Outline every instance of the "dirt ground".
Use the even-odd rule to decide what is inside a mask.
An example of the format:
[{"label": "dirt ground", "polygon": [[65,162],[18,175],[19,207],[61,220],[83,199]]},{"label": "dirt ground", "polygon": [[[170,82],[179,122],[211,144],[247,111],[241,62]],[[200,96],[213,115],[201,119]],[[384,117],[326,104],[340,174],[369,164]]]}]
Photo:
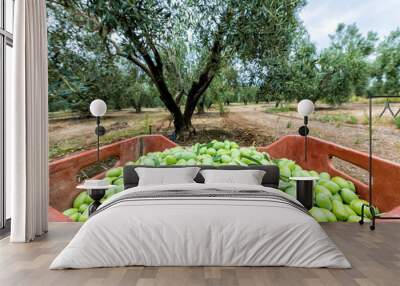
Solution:
[{"label": "dirt ground", "polygon": [[[97,138],[94,132],[96,126],[96,122],[94,118],[87,118],[81,119],[65,117],[61,119],[58,118],[54,119],[50,118],[49,123],[49,146],[50,144],[49,156],[50,160],[58,159],[68,154],[92,148],[95,146]],[[106,116],[102,119],[101,124],[106,128],[107,132],[105,136],[101,137],[100,144],[104,145],[140,134],[148,133],[151,125],[160,125],[163,120],[167,117],[167,113],[161,109],[149,109],[144,112],[139,114],[129,110],[124,110],[116,112],[108,112]]]},{"label": "dirt ground", "polygon": [[[368,152],[368,127],[367,122],[363,122],[359,119],[360,123],[354,124],[343,122],[324,122],[319,120],[320,114],[349,114],[363,118],[368,111],[368,106],[364,105],[347,105],[338,110],[324,109],[318,110],[311,116],[309,121],[310,135],[346,146],[361,151]],[[248,128],[257,134],[278,138],[285,135],[292,134],[296,134],[299,127],[303,124],[303,119],[294,111],[279,113],[265,113],[266,106],[238,106],[231,108],[226,118],[229,123],[243,129]],[[400,163],[400,129],[395,128],[394,124],[390,124],[391,119],[387,113],[380,120],[377,117],[382,108],[376,105],[373,110],[373,150],[374,154],[383,158]]]},{"label": "dirt ground", "polygon": [[[315,114],[331,114],[344,113],[363,118],[368,111],[367,105],[349,105],[342,107],[339,111],[327,109],[318,110],[311,116],[309,121],[310,135],[364,152],[368,152],[369,144],[369,135],[367,122],[363,122],[356,124],[352,124],[340,122],[321,122]],[[292,134],[296,134],[299,127],[303,124],[303,119],[295,112],[273,113],[266,113],[264,107],[254,106],[244,107],[232,107],[226,119],[228,125],[243,129],[249,128],[253,134],[260,134],[264,137],[277,139],[282,136]],[[378,106],[373,108],[373,114],[374,118],[373,123],[373,154],[391,161],[400,162],[400,130],[395,128],[393,124],[388,124],[392,121],[388,114],[379,119],[377,118],[382,108]],[[353,165],[336,158],[332,161],[336,167],[367,183],[367,172]]]},{"label": "dirt ground", "polygon": [[[297,134],[298,127],[302,125],[302,119],[297,113],[294,105],[284,109],[274,109],[273,104],[260,104],[256,105],[232,105],[226,108],[225,114],[220,115],[217,110],[210,110],[203,114],[194,116],[193,123],[197,131],[196,137],[186,138],[184,142],[177,142],[183,145],[190,145],[195,142],[207,142],[213,139],[230,139],[236,141],[243,146],[266,146],[282,136],[290,134]],[[368,152],[368,104],[345,104],[338,109],[321,106],[310,116],[309,126],[311,131],[310,135],[340,144],[364,152]],[[107,130],[107,135],[100,140],[103,145],[140,134],[145,134],[150,132],[154,133],[171,134],[173,129],[170,123],[170,117],[164,109],[145,109],[143,113],[139,114],[126,110],[108,113],[102,122]],[[92,117],[88,119],[51,119],[49,124],[50,142],[50,159],[54,160],[70,153],[91,148],[95,145],[96,139],[94,133],[95,121]],[[383,104],[375,104],[373,110],[374,133],[373,148],[374,155],[400,163],[400,129],[396,128],[389,113],[387,113],[381,118],[377,117],[383,108]],[[337,160],[333,163],[339,168],[365,181],[367,173],[349,164]],[[400,106],[393,105],[395,113]]]}]

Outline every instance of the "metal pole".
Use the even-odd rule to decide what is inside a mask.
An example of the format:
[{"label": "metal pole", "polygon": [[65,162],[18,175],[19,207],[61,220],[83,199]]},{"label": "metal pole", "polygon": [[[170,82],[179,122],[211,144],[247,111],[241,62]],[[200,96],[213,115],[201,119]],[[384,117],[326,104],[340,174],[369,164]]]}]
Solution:
[{"label": "metal pole", "polygon": [[307,162],[307,133],[305,136],[305,151],[304,149],[305,155],[304,153],[305,157],[305,162]]},{"label": "metal pole", "polygon": [[307,135],[308,127],[307,129],[308,121],[308,117],[306,116],[304,117],[305,133],[305,139],[304,150],[304,154],[305,162],[307,162],[307,144],[308,142],[307,137],[308,133]]},{"label": "metal pole", "polygon": [[97,126],[96,130],[97,138],[97,160],[99,163],[99,147],[100,141],[99,143],[100,135],[100,129],[99,131],[100,127],[99,129],[100,125],[100,117],[96,117]]},{"label": "metal pole", "polygon": [[372,193],[372,181],[373,177],[372,162],[372,119],[373,121],[372,114],[372,98],[373,97],[369,96],[369,205],[372,206],[372,200],[373,202]]}]

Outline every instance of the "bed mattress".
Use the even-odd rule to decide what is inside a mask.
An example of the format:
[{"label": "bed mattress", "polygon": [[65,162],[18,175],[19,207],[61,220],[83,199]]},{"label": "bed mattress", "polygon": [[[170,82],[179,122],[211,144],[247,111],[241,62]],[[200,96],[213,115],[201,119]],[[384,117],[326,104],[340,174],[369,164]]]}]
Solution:
[{"label": "bed mattress", "polygon": [[51,264],[50,269],[109,267],[140,265],[149,266],[277,266],[351,268],[350,264],[343,254],[331,240],[320,226],[295,199],[277,189],[251,185],[225,184],[193,184],[136,187],[126,190],[104,202],[96,212],[81,228],[72,240]]}]

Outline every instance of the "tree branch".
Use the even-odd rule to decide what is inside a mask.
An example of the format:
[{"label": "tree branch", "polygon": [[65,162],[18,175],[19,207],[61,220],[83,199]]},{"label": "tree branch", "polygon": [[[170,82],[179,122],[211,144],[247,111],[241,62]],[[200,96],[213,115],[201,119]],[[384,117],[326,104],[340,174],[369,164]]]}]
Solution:
[{"label": "tree branch", "polygon": [[223,47],[219,36],[214,43],[207,63],[200,75],[197,81],[194,81],[188,93],[188,102],[197,102],[198,100],[207,88],[211,82],[217,70],[218,70],[221,59],[221,54]]},{"label": "tree branch", "polygon": [[181,90],[176,94],[175,99],[176,104],[179,106],[180,102],[183,97],[184,93],[184,90],[183,89]]},{"label": "tree branch", "polygon": [[163,67],[163,63],[162,62],[161,57],[154,43],[150,38],[146,36],[146,40],[148,41],[148,45],[149,45],[152,51],[153,52],[157,67],[162,71]]},{"label": "tree branch", "polygon": [[126,58],[135,64],[145,72],[149,77],[153,79],[153,75],[146,64],[141,61],[136,55],[129,53],[127,54],[122,52],[121,48],[119,46],[114,40],[110,38],[110,34],[109,33],[103,38],[105,42],[105,45],[109,54],[112,55],[111,51],[107,43],[108,42],[112,44],[116,52],[115,55]]},{"label": "tree branch", "polygon": [[225,28],[229,22],[232,16],[232,12],[229,8],[223,17],[223,21],[220,22],[217,29],[213,45],[210,50],[210,55],[206,64],[203,70],[200,74],[198,81],[193,82],[188,94],[188,101],[193,101],[197,103],[198,100],[207,88],[211,82],[215,75],[219,67],[221,60],[221,54],[224,47],[223,44],[223,37],[225,32]]},{"label": "tree branch", "polygon": [[125,57],[141,68],[150,78],[154,79],[153,76],[153,75],[149,69],[146,65],[146,64],[142,62],[139,58],[131,54],[129,54]]},{"label": "tree branch", "polygon": [[133,30],[132,32],[131,30],[131,39],[139,53],[140,53],[147,65],[150,71],[155,75],[157,74],[162,75],[162,71],[153,60],[149,54],[145,47],[140,40],[140,39]]},{"label": "tree branch", "polygon": [[222,56],[222,52],[224,47],[223,41],[223,37],[225,33],[225,27],[229,26],[229,22],[233,15],[232,10],[228,8],[219,24],[214,38],[214,42],[210,50],[210,55],[206,64],[203,70],[200,74],[198,81],[194,81],[188,93],[184,113],[184,118],[187,125],[191,126],[191,118],[199,101],[199,100],[211,83],[215,75],[219,68]]}]

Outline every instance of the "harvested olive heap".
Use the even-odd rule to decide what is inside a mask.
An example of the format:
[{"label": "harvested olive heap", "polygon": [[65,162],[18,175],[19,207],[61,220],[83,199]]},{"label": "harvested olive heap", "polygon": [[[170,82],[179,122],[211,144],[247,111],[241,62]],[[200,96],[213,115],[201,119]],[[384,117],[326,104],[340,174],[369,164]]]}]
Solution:
[{"label": "harvested olive heap", "polygon": [[[314,183],[314,206],[309,212],[318,222],[334,222],[338,221],[357,222],[360,220],[361,208],[363,204],[368,204],[367,201],[359,199],[355,187],[353,183],[340,177],[332,177],[326,172],[319,173],[312,170],[304,170],[293,161],[285,158],[272,160],[266,152],[258,152],[255,147],[240,147],[237,143],[226,140],[222,142],[214,140],[209,143],[203,144],[197,143],[190,147],[176,147],[160,152],[149,153],[141,157],[136,162],[128,162],[128,164],[153,166],[172,165],[239,165],[243,166],[254,165],[277,165],[280,170],[280,178],[279,189],[284,192],[292,196],[296,197],[296,186],[294,181],[289,180],[290,177],[306,177],[311,176],[320,178]],[[72,207],[63,213],[73,220],[83,222],[87,220],[88,216],[88,206],[92,201],[86,192],[82,192],[75,199]],[[102,202],[108,199],[117,193],[123,191],[122,167],[118,167],[109,170],[106,174],[106,178],[114,187],[107,190]],[[365,213],[367,217],[372,217],[369,209],[365,207]]]}]

